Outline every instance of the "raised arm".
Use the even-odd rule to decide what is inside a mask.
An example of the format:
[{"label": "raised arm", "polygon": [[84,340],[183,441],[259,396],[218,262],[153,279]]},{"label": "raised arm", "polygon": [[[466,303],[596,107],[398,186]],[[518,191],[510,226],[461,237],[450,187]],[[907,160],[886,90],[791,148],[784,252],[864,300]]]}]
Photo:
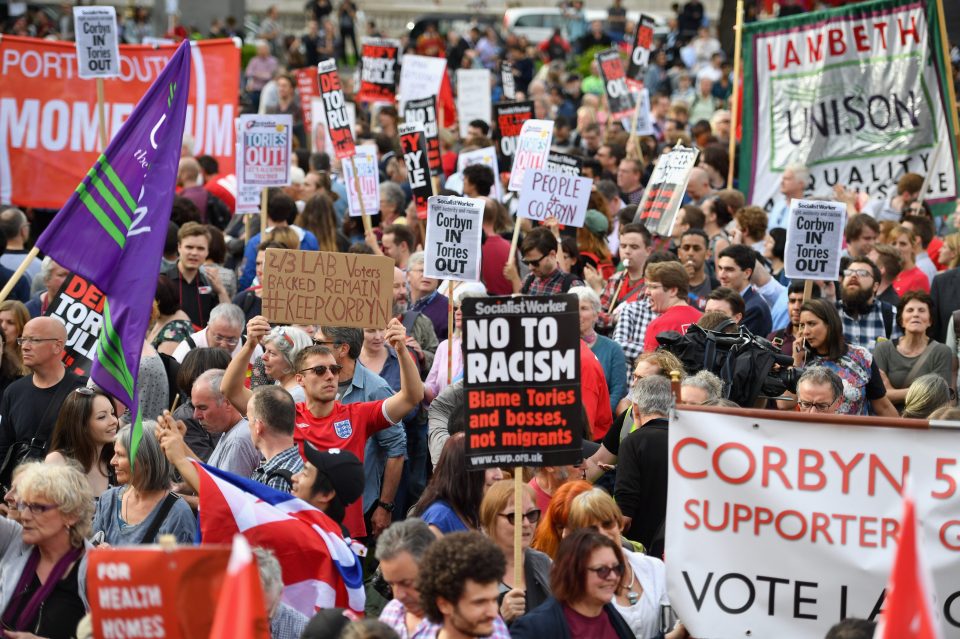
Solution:
[{"label": "raised arm", "polygon": [[400,391],[386,400],[384,404],[385,413],[392,423],[397,423],[420,403],[424,396],[424,388],[415,359],[406,347],[406,332],[401,322],[394,317],[389,323],[384,336],[386,341],[396,350],[400,366]]},{"label": "raised arm", "polygon": [[262,337],[270,331],[269,322],[262,316],[256,316],[247,323],[247,339],[237,354],[231,361],[225,372],[221,387],[221,392],[240,413],[245,415],[247,404],[252,395],[251,391],[245,387],[244,382],[248,365],[252,356]]}]

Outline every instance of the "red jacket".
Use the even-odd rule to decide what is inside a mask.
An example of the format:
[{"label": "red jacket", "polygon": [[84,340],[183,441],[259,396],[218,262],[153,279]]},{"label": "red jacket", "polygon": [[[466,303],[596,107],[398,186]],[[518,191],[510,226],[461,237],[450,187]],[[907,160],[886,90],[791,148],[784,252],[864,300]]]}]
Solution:
[{"label": "red jacket", "polygon": [[613,422],[609,392],[603,369],[599,361],[592,351],[587,343],[581,340],[580,346],[581,368],[581,397],[591,430],[591,436],[594,441],[600,441],[610,428]]}]

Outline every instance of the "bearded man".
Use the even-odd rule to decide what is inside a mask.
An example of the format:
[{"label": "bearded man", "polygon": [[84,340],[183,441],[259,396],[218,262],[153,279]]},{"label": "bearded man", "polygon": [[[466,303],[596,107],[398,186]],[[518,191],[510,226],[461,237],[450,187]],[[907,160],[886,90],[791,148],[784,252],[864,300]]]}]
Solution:
[{"label": "bearded man", "polygon": [[875,295],[881,280],[880,270],[874,262],[867,258],[855,258],[842,272],[841,298],[836,304],[842,320],[844,336],[847,344],[862,346],[872,352],[878,338],[892,339],[901,335],[895,320],[895,308],[888,303],[876,299]]}]

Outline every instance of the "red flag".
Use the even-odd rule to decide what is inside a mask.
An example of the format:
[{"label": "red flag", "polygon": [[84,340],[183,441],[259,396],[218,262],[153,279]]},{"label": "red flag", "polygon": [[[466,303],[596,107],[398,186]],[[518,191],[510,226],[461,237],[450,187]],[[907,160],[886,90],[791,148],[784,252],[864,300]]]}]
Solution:
[{"label": "red flag", "polygon": [[451,81],[449,75],[445,69],[442,79],[438,99],[438,112],[441,128],[447,128],[453,126],[456,121],[457,113],[453,94]]},{"label": "red flag", "polygon": [[887,589],[884,609],[875,635],[876,639],[936,639],[940,638],[939,625],[934,615],[931,597],[932,592],[930,574],[927,569],[919,545],[914,498],[904,493],[904,510],[897,549]]},{"label": "red flag", "polygon": [[210,639],[269,639],[270,633],[265,604],[258,568],[249,545],[244,536],[238,534],[234,536],[231,556],[227,568],[227,574],[220,594],[210,635]]}]

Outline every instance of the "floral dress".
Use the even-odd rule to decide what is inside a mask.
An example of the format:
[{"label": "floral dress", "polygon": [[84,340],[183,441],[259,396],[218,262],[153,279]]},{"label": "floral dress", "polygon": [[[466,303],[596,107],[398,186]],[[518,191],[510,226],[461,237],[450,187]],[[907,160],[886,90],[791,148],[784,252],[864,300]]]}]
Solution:
[{"label": "floral dress", "polygon": [[835,372],[842,379],[844,392],[837,410],[838,414],[861,415],[867,415],[867,404],[866,389],[871,377],[872,354],[862,347],[848,345],[846,353],[840,357],[838,361],[833,361],[817,356],[809,361],[808,365],[821,365]]},{"label": "floral dress", "polygon": [[161,330],[151,343],[154,349],[158,349],[161,344],[168,341],[173,342],[178,344],[194,333],[193,326],[189,320],[178,320],[169,321]]}]

